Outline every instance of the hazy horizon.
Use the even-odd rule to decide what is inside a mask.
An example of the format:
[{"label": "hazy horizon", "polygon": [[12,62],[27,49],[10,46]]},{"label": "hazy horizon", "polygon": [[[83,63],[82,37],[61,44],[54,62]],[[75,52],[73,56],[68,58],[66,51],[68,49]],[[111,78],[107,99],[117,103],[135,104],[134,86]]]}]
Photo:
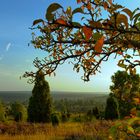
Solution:
[{"label": "hazy horizon", "polygon": [[[60,92],[65,93],[94,93],[92,94],[97,93],[108,93],[110,92],[100,91],[102,92],[98,92],[92,91],[94,92],[89,91],[91,92],[87,91],[88,92],[84,91],[49,91],[55,93],[55,92],[60,93]],[[32,90],[28,91],[24,90],[26,91],[22,90],[24,91],[15,91],[17,90],[13,91],[7,90],[8,91],[4,90],[6,91],[0,91],[0,93],[3,92],[32,92]]]}]

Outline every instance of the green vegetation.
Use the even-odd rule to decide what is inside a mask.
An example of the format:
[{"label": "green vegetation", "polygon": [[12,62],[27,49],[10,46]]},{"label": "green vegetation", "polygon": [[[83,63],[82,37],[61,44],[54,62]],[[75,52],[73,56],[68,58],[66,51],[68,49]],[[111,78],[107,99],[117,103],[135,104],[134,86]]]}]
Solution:
[{"label": "green vegetation", "polygon": [[51,116],[52,125],[54,126],[58,126],[60,122],[60,114],[58,113],[53,113]]},{"label": "green vegetation", "polygon": [[4,106],[0,100],[0,121],[3,121],[1,122],[5,121],[6,117],[5,119],[6,111],[5,109]]},{"label": "green vegetation", "polygon": [[52,105],[52,100],[50,94],[50,90],[48,82],[45,81],[44,75],[42,71],[38,71],[36,75],[35,84],[35,85],[32,91],[32,95],[29,101],[28,110],[28,121],[31,122],[51,122]]},{"label": "green vegetation", "polygon": [[[46,51],[48,56],[42,61],[37,58],[33,61],[36,68],[41,69],[41,71],[33,72],[25,72],[24,77],[32,77],[31,81],[35,81],[35,85],[32,92],[32,95],[29,101],[28,110],[28,121],[31,122],[31,126],[26,125],[33,131],[28,131],[24,125],[20,127],[21,129],[16,129],[8,131],[10,127],[0,126],[3,134],[27,134],[37,134],[35,128],[47,135],[54,136],[55,138],[58,136],[65,140],[78,139],[103,139],[117,140],[124,139],[135,140],[140,139],[140,119],[138,115],[138,112],[140,108],[140,76],[136,74],[136,66],[140,65],[140,61],[135,57],[140,55],[140,43],[139,39],[140,27],[139,7],[133,11],[120,5],[116,4],[111,0],[77,0],[78,5],[80,2],[80,7],[73,10],[69,6],[66,10],[59,3],[53,3],[47,8],[45,20],[41,19],[38,19],[33,22],[33,29],[38,29],[40,32],[39,36],[33,33],[33,38],[32,43],[36,49],[37,48]],[[78,109],[79,113],[72,112],[70,107],[74,107],[71,101],[61,100],[56,104],[54,112],[57,111],[61,114],[59,119],[59,114],[52,112],[52,101],[51,101],[49,85],[45,80],[44,75],[48,75],[55,74],[57,67],[67,61],[69,61],[75,66],[73,67],[78,73],[82,68],[83,72],[82,80],[89,81],[91,76],[98,72],[102,62],[108,60],[113,53],[115,56],[119,56],[118,66],[125,69],[127,71],[117,71],[112,77],[113,84],[110,88],[111,92],[106,103],[106,108],[97,106],[92,106],[89,111],[86,108]],[[20,121],[22,117],[21,111],[14,111],[16,108],[12,108],[12,112],[16,112],[14,119],[16,121]],[[82,21],[75,21],[74,14],[80,13],[79,17]],[[83,102],[77,99],[78,105],[76,109],[80,107]],[[40,127],[41,123],[47,123],[47,129],[44,125]],[[15,124],[15,128],[20,128],[19,124]],[[107,16],[101,16],[105,11]],[[133,50],[133,54],[129,52]],[[60,110],[56,110],[58,106]],[[36,122],[40,122],[40,124],[36,124]],[[103,120],[104,118],[108,120]]]},{"label": "green vegetation", "polygon": [[15,102],[11,104],[9,112],[10,112],[10,115],[12,115],[13,119],[18,122],[21,121],[26,121],[27,119],[27,110],[24,105],[18,102]]},{"label": "green vegetation", "polygon": [[[140,107],[138,98],[139,94],[139,86],[138,86],[134,84],[139,84],[139,75],[131,75],[126,73],[122,71],[117,71],[112,77],[111,93],[109,96],[95,96],[92,100],[91,95],[87,98],[75,99],[74,96],[67,94],[71,97],[67,98],[55,98],[52,103],[50,96],[50,91],[48,82],[45,81],[43,73],[37,73],[35,85],[32,92],[32,97],[30,98],[29,105],[26,104],[27,108],[31,107],[34,108],[29,110],[34,112],[38,114],[34,116],[36,120],[29,121],[34,123],[29,124],[23,117],[25,113],[27,118],[27,114],[25,107],[21,103],[15,102],[10,105],[6,103],[4,106],[6,110],[4,112],[7,117],[4,123],[1,123],[0,126],[2,137],[6,137],[5,134],[12,135],[18,135],[35,136],[39,136],[42,140],[45,136],[46,139],[59,138],[66,140],[69,139],[93,139],[94,136],[95,139],[109,139],[113,140],[122,138],[131,140],[139,138],[140,130],[139,124],[140,120],[138,116],[138,111]],[[120,118],[121,108],[125,111],[129,110],[129,114],[126,116]],[[49,111],[43,106],[50,102],[49,106],[51,111]],[[129,89],[129,83],[130,83],[136,87],[136,92],[131,85],[131,90]],[[39,115],[40,111],[47,114],[46,117]],[[131,95],[128,91],[134,92],[133,96],[128,97],[126,96]],[[133,101],[129,103],[127,99],[131,99]],[[127,82],[128,87],[123,87]],[[33,103],[30,99],[35,98]],[[43,102],[48,100],[46,99],[50,99],[49,102]],[[103,97],[108,97],[108,98],[103,100]],[[122,87],[117,90],[121,85]],[[42,102],[38,102],[42,99]],[[28,113],[28,119],[30,114]],[[76,129],[72,129],[73,126]],[[37,120],[39,117],[39,121]],[[48,122],[48,118],[50,119]],[[131,105],[132,103],[133,107]]]},{"label": "green vegetation", "polygon": [[117,99],[113,98],[115,97],[110,96],[107,100],[107,102],[105,110],[105,119],[109,120],[108,119],[114,120],[112,119],[119,119],[120,118],[119,109],[119,105]]},{"label": "green vegetation", "polygon": [[[122,68],[131,73],[136,74],[136,66],[140,65],[139,57],[140,53],[140,48],[138,47],[140,44],[139,38],[140,30],[140,22],[139,15],[140,9],[136,7],[134,11],[123,6],[118,4],[111,0],[77,0],[77,6],[74,10],[71,6],[64,7],[58,3],[53,3],[49,5],[47,9],[43,19],[37,19],[33,21],[32,32],[32,38],[31,42],[34,48],[45,51],[46,53],[45,58],[40,60],[38,57],[34,60],[34,65],[37,69],[41,69],[45,75],[55,75],[55,72],[58,67],[66,62],[70,62],[77,73],[80,71],[82,74],[82,79],[85,81],[89,81],[91,76],[95,74],[100,71],[100,67],[102,66],[102,62],[107,61],[113,58],[109,56],[115,56],[114,59],[119,58],[118,62],[118,66]],[[34,79],[35,72],[31,71],[32,72],[25,72],[24,77],[30,77]],[[78,18],[75,18],[77,14]]]},{"label": "green vegetation", "polygon": [[129,74],[125,71],[118,71],[111,77],[113,85],[110,86],[111,93],[111,97],[112,96],[117,99],[117,100],[119,104],[119,109],[120,117],[123,118],[130,115],[130,110],[136,106],[133,100],[135,98],[139,97],[140,95],[140,76],[137,74]]}]

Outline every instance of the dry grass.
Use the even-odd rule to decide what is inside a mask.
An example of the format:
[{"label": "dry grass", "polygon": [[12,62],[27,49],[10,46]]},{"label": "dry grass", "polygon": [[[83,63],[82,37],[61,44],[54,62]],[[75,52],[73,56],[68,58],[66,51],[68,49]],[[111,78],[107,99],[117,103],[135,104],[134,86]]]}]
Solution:
[{"label": "dry grass", "polygon": [[[95,121],[97,122],[81,123],[77,123],[71,122],[63,123],[56,127],[54,127],[50,124],[17,124],[9,124],[5,126],[6,128],[5,133],[2,129],[4,129],[4,124],[3,126],[1,125],[0,129],[1,131],[0,140],[78,140],[82,139],[87,140],[95,139],[106,140],[108,137],[109,133],[108,131],[110,127],[111,127],[113,122],[105,121]],[[2,132],[2,130],[3,131],[3,135]],[[13,125],[13,129],[12,127]]]},{"label": "dry grass", "polygon": [[50,139],[54,140],[52,138],[47,136],[48,135],[42,134],[38,134],[34,135],[17,135],[13,136],[7,135],[1,135],[0,138],[2,140],[52,140]]}]

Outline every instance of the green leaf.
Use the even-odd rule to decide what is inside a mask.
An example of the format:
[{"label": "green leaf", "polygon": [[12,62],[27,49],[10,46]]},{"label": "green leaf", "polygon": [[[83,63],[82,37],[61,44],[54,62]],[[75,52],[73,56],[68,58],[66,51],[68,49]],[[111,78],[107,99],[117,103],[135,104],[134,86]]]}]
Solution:
[{"label": "green leaf", "polygon": [[60,4],[56,3],[53,3],[47,8],[47,12],[51,13],[59,9],[59,8],[63,8],[62,7]]},{"label": "green leaf", "polygon": [[134,117],[136,118],[132,118],[127,120],[128,124],[128,125],[132,125],[135,121],[140,121],[140,118],[138,117]]},{"label": "green leaf", "polygon": [[136,127],[138,128],[135,128],[136,133],[140,133],[140,127]]},{"label": "green leaf", "polygon": [[40,23],[41,21],[42,23],[45,22],[41,19],[38,19],[33,21],[33,25],[31,26],[33,26]]},{"label": "green leaf", "polygon": [[126,68],[126,65],[124,64],[124,60],[120,60],[118,63],[118,66],[122,68]]},{"label": "green leaf", "polygon": [[132,58],[133,58],[131,55],[127,54],[126,53],[126,58],[129,58],[127,59]]},{"label": "green leaf", "polygon": [[125,65],[121,63],[117,65],[122,68],[126,68],[126,65]]},{"label": "green leaf", "polygon": [[53,14],[49,13],[51,14],[46,14],[46,18],[49,22],[50,21],[54,19],[54,14]]},{"label": "green leaf", "polygon": [[103,36],[103,35],[97,32],[93,34],[93,39],[97,41],[98,40]]},{"label": "green leaf", "polygon": [[140,17],[140,13],[137,14],[133,17],[134,21],[134,23],[135,25]]},{"label": "green leaf", "polygon": [[63,8],[60,4],[56,3],[52,3],[47,9],[46,15],[46,19],[49,21],[53,19],[54,18],[54,14],[52,14],[52,13],[60,8]]},{"label": "green leaf", "polygon": [[66,12],[70,17],[72,13],[71,8],[70,6],[69,6],[66,11]]},{"label": "green leaf", "polygon": [[112,126],[109,130],[109,132],[114,138],[117,132],[117,127],[116,126]]},{"label": "green leaf", "polygon": [[132,16],[130,20],[133,20],[134,17],[136,12],[139,10],[140,10],[139,8],[137,8],[132,12]]},{"label": "green leaf", "polygon": [[127,130],[129,134],[130,133],[135,134],[134,130],[131,126],[127,126]]},{"label": "green leaf", "polygon": [[82,9],[81,8],[77,8],[73,10],[72,15],[78,13],[84,13]]},{"label": "green leaf", "polygon": [[116,124],[109,129],[109,133],[114,137],[116,136],[118,129],[119,126],[122,126],[121,122],[117,122]]},{"label": "green leaf", "polygon": [[81,24],[77,22],[72,22],[72,25],[81,27]]}]

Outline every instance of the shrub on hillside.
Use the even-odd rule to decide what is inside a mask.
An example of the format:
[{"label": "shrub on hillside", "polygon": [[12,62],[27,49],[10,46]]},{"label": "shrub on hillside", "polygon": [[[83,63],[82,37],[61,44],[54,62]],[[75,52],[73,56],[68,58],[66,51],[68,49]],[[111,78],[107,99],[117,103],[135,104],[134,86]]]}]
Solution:
[{"label": "shrub on hillside", "polygon": [[10,113],[13,117],[15,121],[19,122],[20,121],[26,121],[27,119],[27,110],[24,105],[19,102],[15,102],[11,104],[10,109]]},{"label": "shrub on hillside", "polygon": [[57,113],[53,113],[51,116],[52,125],[54,126],[58,126],[60,122],[60,115]]},{"label": "shrub on hillside", "polygon": [[108,119],[106,120],[110,119],[111,119],[111,120],[120,118],[119,111],[119,106],[117,101],[116,98],[115,98],[112,96],[110,96],[107,100],[105,111],[105,119]]},{"label": "shrub on hillside", "polygon": [[32,95],[29,100],[28,113],[28,121],[31,122],[51,122],[52,105],[52,100],[50,94],[50,90],[49,85],[47,81],[45,81],[45,79],[44,75],[42,71],[38,71],[36,75],[34,89],[33,87],[32,94]]}]

